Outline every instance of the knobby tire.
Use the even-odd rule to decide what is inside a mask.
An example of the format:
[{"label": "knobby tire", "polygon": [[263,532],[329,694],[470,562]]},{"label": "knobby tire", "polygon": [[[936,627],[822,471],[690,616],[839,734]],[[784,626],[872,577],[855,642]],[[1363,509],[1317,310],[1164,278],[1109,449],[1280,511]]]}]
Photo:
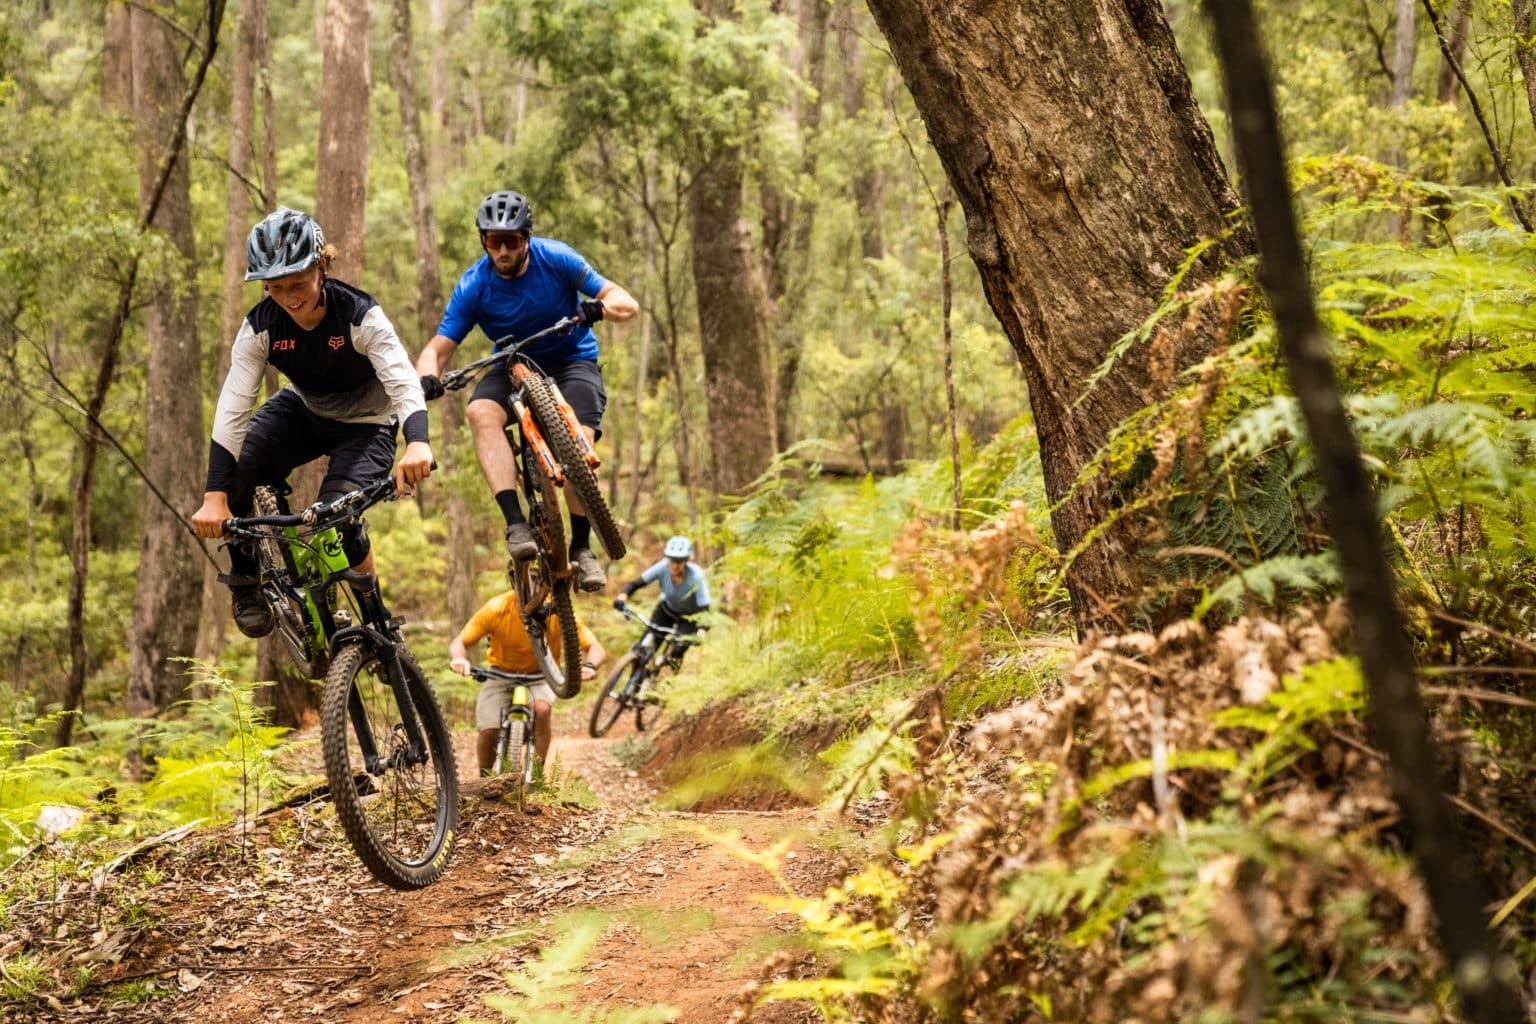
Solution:
[{"label": "knobby tire", "polygon": [[[434,695],[413,656],[402,647],[398,654],[429,756],[423,765],[406,765],[400,755],[406,743],[402,715],[377,652],[363,642],[348,643],[332,663],[325,681],[321,707],[322,745],[332,798],[344,831],[356,854],[376,879],[398,890],[418,890],[437,880],[445,870],[455,843],[458,812],[458,787],[451,740]],[[382,756],[397,755],[376,775],[366,770],[348,708],[355,688]]]},{"label": "knobby tire", "polygon": [[535,374],[529,374],[524,381],[524,395],[555,458],[563,467],[567,481],[575,492],[610,558],[616,561],[624,556],[626,547],[612,513],[603,496],[600,485],[580,446],[571,433],[553,393],[544,379]]},{"label": "knobby tire", "polygon": [[572,597],[570,576],[552,581],[550,597],[560,626],[561,648],[564,677],[560,686],[550,679],[551,688],[560,699],[572,699],[579,694],[582,682],[582,665],[583,655]]},{"label": "knobby tire", "polygon": [[[314,677],[316,670],[316,642],[307,623],[307,609],[284,593],[272,594],[264,590],[263,594],[274,616],[277,631],[295,661],[307,675]],[[294,580],[298,576],[292,553],[287,544],[275,536],[267,535],[255,543],[255,554],[263,576],[272,576]],[[266,485],[255,488],[252,503],[252,514],[258,516],[278,515],[286,511],[281,506],[275,491]]]},{"label": "knobby tire", "polygon": [[520,717],[509,718],[503,737],[506,747],[506,763],[499,769],[510,776],[509,785],[514,804],[519,812],[526,812],[528,797],[528,775],[531,756],[528,751],[527,723]]}]

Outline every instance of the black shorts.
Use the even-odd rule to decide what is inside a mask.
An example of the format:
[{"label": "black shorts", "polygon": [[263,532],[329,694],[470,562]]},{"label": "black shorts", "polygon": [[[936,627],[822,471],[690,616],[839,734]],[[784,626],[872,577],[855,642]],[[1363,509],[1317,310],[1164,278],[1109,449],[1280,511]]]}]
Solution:
[{"label": "black shorts", "polygon": [[[540,363],[539,368],[556,380],[562,394],[571,406],[579,423],[594,430],[599,438],[602,433],[600,427],[607,400],[602,374],[598,364],[592,361],[581,360],[560,364]],[[510,373],[494,371],[485,376],[474,389],[469,401],[490,400],[506,409],[512,386]]]},{"label": "black shorts", "polygon": [[319,495],[330,499],[391,474],[396,452],[396,426],[392,424],[347,423],[315,415],[293,389],[284,388],[261,406],[252,418],[237,461],[235,479],[229,495],[231,510],[235,516],[248,515],[256,486],[281,484],[295,468],[328,454],[329,464]]}]

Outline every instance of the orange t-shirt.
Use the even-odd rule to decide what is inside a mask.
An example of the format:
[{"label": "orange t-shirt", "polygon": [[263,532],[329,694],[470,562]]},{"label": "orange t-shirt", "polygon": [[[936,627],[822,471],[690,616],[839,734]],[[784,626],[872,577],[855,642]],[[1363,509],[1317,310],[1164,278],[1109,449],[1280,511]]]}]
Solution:
[{"label": "orange t-shirt", "polygon": [[[515,594],[509,591],[484,603],[461,631],[459,638],[468,649],[484,638],[489,638],[489,662],[492,667],[505,671],[519,673],[538,673],[540,669],[533,652],[530,638],[517,607]],[[557,618],[552,615],[548,621],[547,645],[558,661],[561,644],[560,626]],[[592,645],[593,637],[584,625],[578,620],[578,635],[581,648],[584,652]]]}]

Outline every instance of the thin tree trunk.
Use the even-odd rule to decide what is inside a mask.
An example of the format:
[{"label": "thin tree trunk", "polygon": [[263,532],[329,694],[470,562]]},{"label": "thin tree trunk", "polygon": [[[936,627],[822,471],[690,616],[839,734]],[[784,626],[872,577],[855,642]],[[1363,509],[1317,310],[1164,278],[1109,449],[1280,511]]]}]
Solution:
[{"label": "thin tree trunk", "polygon": [[[188,495],[199,493],[204,432],[189,164],[183,152],[176,159],[151,226],[165,235],[180,255],[179,280],[156,283],[146,308],[145,324],[147,345],[145,473],[165,494]],[[170,662],[195,654],[198,624],[190,610],[201,607],[203,575],[197,556],[201,548],[174,509],[167,508],[153,492],[145,492],[143,517],[145,534],[136,591],[125,708],[133,716],[156,714],[184,696],[189,677],[185,669]],[[185,43],[162,17],[138,7],[132,11],[134,104],[139,130],[140,203],[146,207],[158,183],[158,166],[164,138],[176,131],[177,104],[186,90],[180,60]]]},{"label": "thin tree trunk", "polygon": [[1412,836],[1412,848],[1426,882],[1444,950],[1468,1020],[1482,1024],[1517,1021],[1522,1015],[1515,964],[1500,951],[1483,915],[1489,892],[1465,844],[1444,787],[1417,684],[1413,655],[1396,602],[1394,578],[1382,547],[1376,499],[1336,383],[1327,340],[1317,316],[1290,197],[1285,158],[1267,67],[1248,0],[1226,0],[1209,5],[1228,93],[1235,144],[1260,249],[1262,279],[1274,314],[1291,387],[1299,402],[1314,449],[1370,699],[1372,731],[1387,755],[1392,789]]},{"label": "thin tree trunk", "polygon": [[[1249,250],[1242,233],[1226,236],[1237,203],[1157,0],[976,0],[958,18],[939,0],[871,0],[869,4],[921,114],[966,216],[969,248],[990,303],[1021,362],[1034,415],[1056,540],[1066,552],[1082,546],[1065,579],[1080,631],[1120,621],[1112,605],[1133,589],[1142,572],[1126,527],[1097,531],[1116,506],[1110,479],[1075,482],[1120,421],[1170,394],[1176,375],[1150,374],[1145,345],[1124,353],[1091,390],[1087,383],[1118,341],[1152,314],[1186,251],[1205,239],[1220,239],[1185,276],[1186,288],[1212,280]],[[1192,326],[1172,368],[1190,365],[1208,353],[1215,331]]]},{"label": "thin tree trunk", "polygon": [[126,113],[130,110],[132,102],[132,78],[130,8],[127,3],[110,2],[105,5],[101,79],[101,98],[106,108]]},{"label": "thin tree trunk", "polygon": [[[417,290],[416,327],[418,337],[424,341],[432,336],[439,316],[442,291],[438,265],[435,222],[422,131],[419,95],[416,84],[414,47],[409,0],[393,0],[394,45],[392,50],[391,77],[400,105],[407,175],[411,194],[415,240]],[[461,489],[448,485],[446,506],[448,541],[446,575],[447,609],[452,629],[466,623],[475,611],[473,524],[469,504]],[[446,477],[455,470],[455,444],[463,430],[463,410],[458,394],[440,398],[442,432],[435,449]]]},{"label": "thin tree trunk", "polygon": [[[1401,111],[1406,107],[1413,94],[1413,75],[1415,56],[1417,0],[1397,0],[1394,30],[1394,53],[1392,67],[1392,84],[1388,105],[1392,111]],[[1388,216],[1387,233],[1389,237],[1398,238],[1403,236],[1409,220],[1399,211]],[[1403,155],[1395,132],[1387,156],[1387,163],[1403,168]]]},{"label": "thin tree trunk", "polygon": [[[259,20],[265,18],[265,0],[245,0],[237,33],[237,46],[231,78],[229,169],[227,185],[220,347],[217,381],[223,381],[230,367],[232,341],[244,316],[246,297],[244,275],[246,269],[245,240],[249,226],[251,206],[249,181],[254,157],[252,144]],[[218,568],[212,561],[205,563],[201,622],[196,657],[202,662],[214,662],[222,650],[231,612],[226,592],[217,580]]]},{"label": "thin tree trunk", "polygon": [[958,435],[958,421],[953,372],[953,349],[951,316],[952,298],[952,282],[948,228],[948,220],[954,201],[952,189],[946,180],[936,208],[941,260],[943,364],[946,398],[947,422],[952,473],[952,528],[957,531],[962,527],[961,509],[963,501],[962,475]]},{"label": "thin tree trunk", "polygon": [[[862,116],[865,103],[866,78],[863,45],[858,33],[859,6],[852,0],[839,0],[836,21],[840,68],[842,77],[842,107],[845,120],[856,123]],[[881,171],[873,166],[860,169],[853,177],[853,189],[861,231],[861,254],[865,261],[880,260],[884,255],[881,207],[883,184]]]},{"label": "thin tree trunk", "polygon": [[324,28],[319,149],[315,217],[339,254],[330,272],[335,278],[361,286],[364,259],[370,112],[369,9],[366,0],[327,0]]},{"label": "thin tree trunk", "polygon": [[1536,125],[1536,47],[1532,32],[1532,13],[1531,0],[1511,0],[1515,34],[1515,49],[1524,82],[1525,90],[1533,125]]},{"label": "thin tree trunk", "polygon": [[[115,372],[125,322],[129,313],[140,262],[136,256],[129,261],[106,337],[91,394],[83,404],[85,413],[78,475],[75,479],[70,554],[72,573],[68,602],[67,625],[70,647],[70,666],[64,703],[54,738],[59,746],[70,743],[75,719],[73,712],[82,706],[88,668],[84,632],[84,600],[89,576],[90,534],[90,512],[94,495],[95,466],[102,437],[99,421]],[[141,210],[138,228],[141,234],[157,214],[177,160],[185,144],[187,118],[216,51],[217,38],[224,5],[215,0],[209,5],[208,32],[201,62],[185,95],[165,149],[152,191]]]},{"label": "thin tree trunk", "polygon": [[1440,67],[1437,85],[1437,98],[1440,103],[1453,103],[1458,93],[1458,83],[1454,65],[1459,65],[1466,43],[1471,11],[1471,0],[1458,0],[1447,29],[1447,40],[1448,58],[1443,58]]},{"label": "thin tree trunk", "polygon": [[[275,105],[271,80],[271,58],[266,0],[249,0],[256,32],[255,53],[257,76],[261,101],[263,133],[262,166],[262,198],[263,214],[276,210],[279,185],[276,157]],[[275,372],[269,379],[268,392],[274,391]]]}]

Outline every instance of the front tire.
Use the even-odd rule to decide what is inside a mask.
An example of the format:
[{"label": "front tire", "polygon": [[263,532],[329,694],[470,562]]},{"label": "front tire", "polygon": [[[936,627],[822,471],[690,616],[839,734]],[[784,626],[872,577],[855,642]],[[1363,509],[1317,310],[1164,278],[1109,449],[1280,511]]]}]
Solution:
[{"label": "front tire", "polygon": [[[440,878],[451,856],[456,836],[458,809],[457,779],[451,742],[434,695],[414,657],[401,646],[398,656],[425,746],[426,760],[410,764],[404,718],[378,653],[362,642],[347,643],[332,663],[325,682],[321,709],[322,745],[332,798],[344,831],[355,852],[374,877],[397,890],[421,889]],[[379,760],[371,767],[366,763],[359,739],[360,723],[371,733]]]},{"label": "front tire", "polygon": [[629,650],[617,663],[598,696],[593,708],[589,724],[589,735],[594,738],[600,738],[606,734],[628,706],[628,702],[624,699],[626,686],[632,670],[637,671],[641,669],[634,650]]},{"label": "front tire", "polygon": [[524,394],[554,456],[564,470],[566,479],[579,499],[593,528],[601,540],[610,559],[616,561],[624,557],[626,546],[594,472],[576,440],[572,435],[553,393],[546,382],[536,374],[530,374],[524,381]]}]

